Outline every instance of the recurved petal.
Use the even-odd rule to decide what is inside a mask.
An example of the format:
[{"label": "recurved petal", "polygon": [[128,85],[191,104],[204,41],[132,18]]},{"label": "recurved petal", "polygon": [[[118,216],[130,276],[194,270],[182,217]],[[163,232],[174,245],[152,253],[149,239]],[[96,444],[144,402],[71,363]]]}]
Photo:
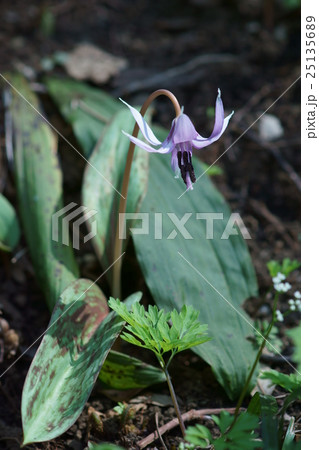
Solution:
[{"label": "recurved petal", "polygon": [[218,90],[218,95],[216,99],[215,110],[215,121],[213,131],[210,137],[212,137],[219,134],[222,130],[224,121],[224,112],[223,103],[221,97],[221,92],[219,88]]},{"label": "recurved petal", "polygon": [[122,133],[127,136],[130,140],[132,142],[138,146],[139,147],[149,152],[154,153],[159,153],[163,154],[171,152],[174,146],[172,142],[168,143],[164,146],[164,142],[163,145],[157,149],[152,147],[146,143],[139,139],[130,135],[124,131],[122,129]]},{"label": "recurved petal", "polygon": [[205,138],[199,135],[196,139],[192,140],[192,146],[196,149],[201,149],[209,145],[218,140],[225,130],[228,125],[229,121],[234,113],[233,111],[231,114],[224,119],[222,128],[218,134],[214,134],[214,131],[211,136],[207,138]]},{"label": "recurved petal", "polygon": [[120,99],[130,110],[142,133],[144,137],[150,144],[155,145],[161,145],[161,141],[158,140],[140,113],[134,108],[124,101],[124,100]]}]

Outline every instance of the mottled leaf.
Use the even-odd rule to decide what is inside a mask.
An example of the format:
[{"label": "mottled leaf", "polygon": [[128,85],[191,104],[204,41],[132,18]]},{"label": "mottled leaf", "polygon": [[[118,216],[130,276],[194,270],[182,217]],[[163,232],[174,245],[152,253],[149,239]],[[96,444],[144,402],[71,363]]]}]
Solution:
[{"label": "mottled leaf", "polygon": [[46,79],[46,85],[50,94],[67,122],[71,124],[75,135],[79,143],[84,155],[88,158],[92,152],[98,140],[102,134],[103,129],[106,123],[112,119],[115,113],[122,109],[121,103],[105,93],[101,90],[91,87],[87,84],[75,81],[71,79],[62,79],[51,77]]},{"label": "mottled leaf", "polygon": [[[160,308],[180,310],[184,304],[193,306],[200,311],[199,321],[208,324],[208,333],[212,340],[192,349],[210,364],[217,378],[231,398],[238,396],[245,381],[256,352],[246,337],[252,334],[253,328],[247,323],[249,319],[242,307],[243,301],[249,297],[256,294],[257,288],[255,275],[247,247],[241,235],[230,235],[229,239],[221,239],[231,212],[224,199],[207,177],[203,175],[194,186],[194,190],[186,193],[178,198],[186,189],[181,179],[176,180],[171,170],[168,156],[150,154],[150,171],[148,191],[141,208],[141,212],[150,212],[150,231],[148,235],[134,234],[133,238],[137,256],[148,286],[156,303]],[[213,239],[206,239],[206,221],[195,216],[201,213],[222,213],[224,218],[213,222]],[[180,221],[186,212],[190,215],[184,226],[189,234],[182,235],[167,214],[173,212]],[[155,229],[158,224],[158,217],[154,213],[162,214],[162,236]],[[195,172],[199,177],[204,171],[201,164],[195,159]]]},{"label": "mottled leaf", "polygon": [[[92,219],[88,219],[87,224],[90,230],[95,220],[97,232],[92,241],[95,250],[104,267],[108,267],[114,261],[114,246],[120,196],[122,182],[129,142],[122,132],[123,129],[134,129],[134,119],[129,111],[123,109],[115,115],[109,126],[105,129],[103,134],[90,158],[85,171],[82,192],[83,204],[99,213]],[[128,191],[126,212],[133,213],[138,210],[147,188],[148,164],[148,154],[139,148],[135,153],[131,171],[130,182]],[[104,177],[97,175],[95,168],[97,167]]]},{"label": "mottled leaf", "polygon": [[[99,212],[94,218],[88,218],[86,223],[90,230],[94,226],[97,232],[91,240],[96,252],[104,267],[109,266],[113,261],[115,234],[118,217],[117,213],[119,204],[122,181],[129,144],[129,140],[122,133],[123,129],[132,131],[135,123],[131,113],[116,99],[99,90],[82,83],[71,80],[60,80],[56,78],[47,78],[46,84],[51,95],[65,118],[71,125],[85,156],[90,158],[85,171],[82,192],[83,204],[90,209]],[[127,201],[126,213],[133,213],[138,211],[142,199],[146,192],[148,173],[148,154],[140,149],[136,149],[132,166]],[[110,271],[106,276],[112,276]]]},{"label": "mottled leaf", "polygon": [[102,383],[104,388],[122,390],[138,388],[144,388],[153,384],[165,382],[166,378],[162,370],[145,363],[138,359],[122,353],[111,351],[104,363],[100,372],[99,379]]},{"label": "mottled leaf", "polygon": [[7,251],[12,251],[18,243],[20,236],[20,229],[18,219],[15,210],[9,201],[0,193],[0,250]]},{"label": "mottled leaf", "polygon": [[58,227],[57,241],[53,240],[52,229],[52,216],[63,207],[62,194],[62,175],[57,156],[57,139],[50,127],[30,105],[30,104],[39,111],[40,107],[37,97],[30,89],[27,82],[20,75],[10,76],[10,81],[16,90],[11,89],[11,102],[8,110],[12,117],[14,132],[14,164],[16,183],[19,201],[19,208],[24,232],[37,278],[45,294],[49,306],[52,310],[55,303],[60,294],[78,275],[78,268],[74,258],[72,248],[62,243],[62,226]]},{"label": "mottled leaf", "polygon": [[[89,396],[104,360],[124,324],[121,318],[108,310],[107,301],[100,289],[91,280],[79,279],[70,284],[62,293],[53,312],[50,323],[31,365],[24,386],[22,400],[22,419],[24,435],[24,444],[49,440],[63,433],[73,424],[80,414]],[[127,301],[131,304],[141,299],[141,293],[135,293]]]}]

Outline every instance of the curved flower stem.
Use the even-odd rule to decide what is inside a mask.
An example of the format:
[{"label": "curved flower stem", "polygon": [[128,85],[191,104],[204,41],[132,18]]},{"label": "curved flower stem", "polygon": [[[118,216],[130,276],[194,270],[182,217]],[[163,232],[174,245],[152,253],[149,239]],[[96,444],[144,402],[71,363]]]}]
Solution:
[{"label": "curved flower stem", "polygon": [[[114,261],[118,260],[114,265],[113,269],[112,292],[114,298],[121,298],[121,276],[122,258],[118,259],[122,252],[123,244],[123,240],[119,238],[119,219],[117,222],[114,252]],[[119,206],[118,217],[125,212],[126,208],[128,188],[131,168],[134,154],[135,144],[131,142],[129,146],[126,163],[123,179]],[[169,91],[164,89],[160,89],[153,92],[144,103],[140,111],[141,115],[144,116],[148,108],[154,99],[161,95],[167,96],[173,104],[176,116],[180,115],[181,109],[178,101],[174,95]],[[138,125],[135,124],[132,135],[133,137],[137,137],[139,129]]]},{"label": "curved flower stem", "polygon": [[262,342],[252,367],[250,371],[237,403],[234,415],[234,419],[228,431],[232,429],[237,419],[241,406],[246,394],[250,384],[253,375],[260,358],[263,350],[266,344],[271,331],[276,320],[276,311],[278,299],[279,295],[276,293],[273,306],[272,316],[272,320],[267,329]]}]

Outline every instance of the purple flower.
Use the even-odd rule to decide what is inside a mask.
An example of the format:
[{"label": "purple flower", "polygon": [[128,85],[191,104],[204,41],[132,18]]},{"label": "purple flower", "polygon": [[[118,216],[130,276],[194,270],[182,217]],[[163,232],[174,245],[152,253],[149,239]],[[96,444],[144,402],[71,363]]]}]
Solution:
[{"label": "purple flower", "polygon": [[218,88],[218,95],[216,100],[215,115],[215,122],[212,134],[207,138],[202,137],[196,130],[189,117],[183,113],[183,107],[180,115],[173,120],[171,129],[166,139],[162,143],[158,140],[139,112],[134,108],[122,100],[123,103],[128,106],[138,125],[145,139],[150,145],[135,137],[134,137],[123,131],[124,134],[134,143],[141,148],[149,152],[160,153],[171,153],[171,167],[178,179],[178,170],[180,170],[182,178],[188,189],[193,189],[192,185],[196,180],[192,163],[192,148],[201,149],[215,142],[224,132],[233,113],[224,118],[224,110],[220,91]]}]

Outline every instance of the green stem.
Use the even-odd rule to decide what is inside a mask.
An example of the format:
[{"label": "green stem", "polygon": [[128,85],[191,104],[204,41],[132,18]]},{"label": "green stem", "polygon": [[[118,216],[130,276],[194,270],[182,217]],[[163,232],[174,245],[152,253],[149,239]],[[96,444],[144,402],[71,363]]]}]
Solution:
[{"label": "green stem", "polygon": [[279,295],[276,293],[273,306],[272,316],[272,320],[268,327],[264,336],[263,335],[263,340],[255,359],[255,360],[244,385],[237,403],[234,415],[234,419],[228,431],[232,429],[236,421],[241,407],[246,394],[248,389],[253,375],[260,358],[269,336],[274,324],[276,320],[276,311],[278,299]]},{"label": "green stem", "polygon": [[[123,239],[119,239],[119,231],[120,221],[118,220],[116,231],[114,250],[114,261],[118,261],[114,265],[113,269],[112,292],[113,298],[121,298],[121,276],[122,258],[119,258],[123,251]],[[129,182],[131,168],[134,154],[135,144],[131,142],[129,147],[123,179],[118,214],[118,218],[125,213],[127,201],[127,197]],[[180,115],[181,109],[176,97],[169,91],[161,88],[160,90],[154,91],[147,99],[144,103],[140,111],[140,115],[144,116],[148,108],[154,99],[161,95],[167,96],[173,104],[176,116]],[[137,137],[139,129],[138,125],[135,124],[132,135],[133,137]]]},{"label": "green stem", "polygon": [[171,380],[170,376],[167,369],[166,365],[163,369],[168,385],[170,393],[173,403],[174,407],[179,423],[183,438],[185,438],[186,431],[185,427],[180,410],[178,404],[174,389]]}]

